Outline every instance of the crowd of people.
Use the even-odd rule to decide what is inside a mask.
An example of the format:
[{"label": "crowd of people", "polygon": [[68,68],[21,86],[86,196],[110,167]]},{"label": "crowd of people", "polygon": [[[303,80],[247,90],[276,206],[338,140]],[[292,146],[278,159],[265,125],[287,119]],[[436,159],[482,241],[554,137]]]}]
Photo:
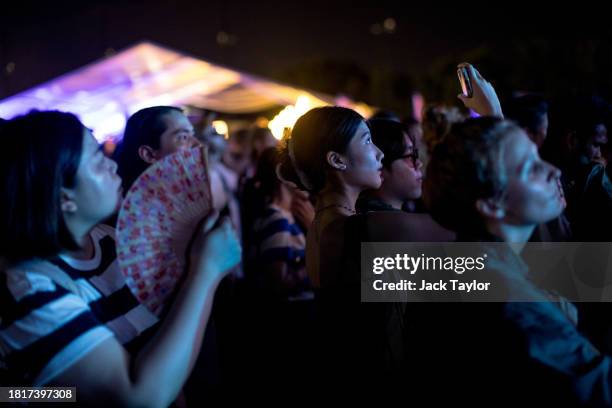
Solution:
[{"label": "crowd of people", "polygon": [[[215,398],[235,399],[244,391],[269,399],[331,394],[351,399],[369,395],[403,395],[407,399],[492,406],[526,404],[533,401],[566,405],[612,406],[612,322],[607,303],[575,305],[534,284],[519,251],[528,241],[612,242],[612,188],[607,130],[612,124],[612,107],[599,97],[574,97],[552,102],[535,93],[515,96],[501,103],[492,85],[471,65],[467,65],[474,95],[458,97],[472,116],[455,107],[432,105],[425,108],[420,122],[383,111],[367,119],[350,109],[336,106],[314,108],[299,118],[287,138],[278,143],[267,129],[253,127],[233,132],[227,140],[208,126],[197,130],[179,107],[159,106],[142,109],[129,118],[122,140],[109,158],[77,116],[58,111],[34,111],[0,123],[4,152],[0,193],[0,368],[3,385],[76,386],[80,403],[126,406],[188,406]],[[151,164],[177,151],[206,144],[214,210],[192,237],[187,271],[167,312],[160,318],[141,305],[127,287],[116,260],[114,226],[123,195]],[[491,252],[494,262],[493,274],[511,286],[511,294],[531,301],[484,303],[363,303],[360,299],[361,242],[457,242],[514,244]]]}]

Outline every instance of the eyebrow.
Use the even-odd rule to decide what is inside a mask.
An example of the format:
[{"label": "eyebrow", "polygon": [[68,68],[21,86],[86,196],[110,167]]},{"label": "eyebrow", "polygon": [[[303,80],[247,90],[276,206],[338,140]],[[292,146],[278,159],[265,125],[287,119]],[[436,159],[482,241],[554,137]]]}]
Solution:
[{"label": "eyebrow", "polygon": [[191,132],[195,132],[195,130],[192,126],[191,128],[184,127],[174,130],[171,134],[173,135],[176,134],[180,132],[186,132],[184,131]]},{"label": "eyebrow", "polygon": [[520,164],[518,168],[518,173],[519,175],[523,173],[527,167],[533,160],[532,156],[530,156]]},{"label": "eyebrow", "polygon": [[363,133],[362,133],[361,137],[363,140],[363,138],[368,136],[372,134],[371,133],[369,130],[367,130]]},{"label": "eyebrow", "polygon": [[522,173],[525,169],[527,166],[527,164],[530,164],[535,161],[535,160],[537,156],[537,149],[534,148],[534,150],[530,150],[529,153],[528,157],[523,161],[520,164],[518,168],[518,174],[522,174]]}]

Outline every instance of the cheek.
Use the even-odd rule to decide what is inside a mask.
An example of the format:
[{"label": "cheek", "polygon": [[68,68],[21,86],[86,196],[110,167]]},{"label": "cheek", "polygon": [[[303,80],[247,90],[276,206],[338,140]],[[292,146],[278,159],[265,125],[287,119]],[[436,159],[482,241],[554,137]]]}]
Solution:
[{"label": "cheek", "polygon": [[526,186],[524,185],[513,189],[509,196],[508,203],[512,213],[526,221],[541,223],[549,220],[557,216],[562,209],[560,202],[554,199],[552,195],[553,194],[548,185],[542,184],[534,184]]},{"label": "cheek", "polygon": [[159,154],[160,152],[160,158],[163,158],[167,156],[176,152],[184,146],[181,140],[176,138],[162,138],[160,145]]},{"label": "cheek", "polygon": [[361,167],[377,167],[377,162],[376,153],[374,148],[370,148],[371,145],[361,145],[359,148],[354,150],[352,156],[354,165]]},{"label": "cheek", "polygon": [[169,143],[168,143],[162,151],[162,158],[174,153],[180,149],[181,148],[181,144],[179,142],[173,141]]},{"label": "cheek", "polygon": [[394,177],[401,181],[403,183],[414,184],[417,182],[417,178],[415,170],[406,163],[398,160],[394,165],[393,169]]}]

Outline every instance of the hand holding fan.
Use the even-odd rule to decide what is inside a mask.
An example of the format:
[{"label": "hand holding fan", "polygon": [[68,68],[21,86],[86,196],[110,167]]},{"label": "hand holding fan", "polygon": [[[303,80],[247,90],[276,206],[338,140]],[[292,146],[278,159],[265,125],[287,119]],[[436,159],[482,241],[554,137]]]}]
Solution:
[{"label": "hand holding fan", "polygon": [[181,150],[166,157],[150,166],[134,183],[126,195],[120,210],[117,225],[117,250],[119,266],[126,277],[126,283],[137,299],[157,315],[161,314],[165,302],[172,293],[184,270],[186,262],[186,248],[199,222],[212,211],[212,202],[206,152],[203,146],[191,149]]}]

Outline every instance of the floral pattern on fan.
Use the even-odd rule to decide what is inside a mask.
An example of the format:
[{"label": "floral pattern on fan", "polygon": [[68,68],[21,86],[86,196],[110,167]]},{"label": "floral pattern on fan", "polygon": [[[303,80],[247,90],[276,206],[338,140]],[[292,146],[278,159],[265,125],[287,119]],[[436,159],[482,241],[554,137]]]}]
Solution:
[{"label": "floral pattern on fan", "polygon": [[126,278],[127,285],[140,302],[157,315],[163,312],[165,303],[173,292],[184,271],[188,244],[198,224],[213,209],[205,147],[198,147],[193,149],[181,150],[166,157],[150,166],[133,184],[122,203],[117,224],[117,250],[119,266]]}]

